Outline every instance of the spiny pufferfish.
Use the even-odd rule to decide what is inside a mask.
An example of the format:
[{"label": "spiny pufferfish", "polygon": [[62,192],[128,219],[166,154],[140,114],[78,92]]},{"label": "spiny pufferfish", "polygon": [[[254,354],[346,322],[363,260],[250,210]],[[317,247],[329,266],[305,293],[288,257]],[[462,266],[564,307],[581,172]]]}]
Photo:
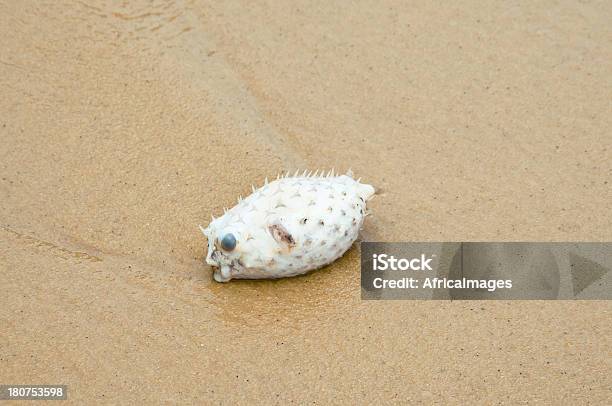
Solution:
[{"label": "spiny pufferfish", "polygon": [[336,175],[332,170],[326,174],[306,173],[280,176],[269,184],[267,180],[261,188],[252,187],[253,193],[244,199],[239,198],[238,203],[221,217],[212,220],[206,228],[199,226],[208,240],[207,263],[215,268],[213,277],[218,282],[226,282],[232,279],[257,279],[289,277],[303,274],[331,263],[344,254],[357,238],[367,213],[366,202],[376,193],[372,186],[353,179],[350,169],[345,175]]}]

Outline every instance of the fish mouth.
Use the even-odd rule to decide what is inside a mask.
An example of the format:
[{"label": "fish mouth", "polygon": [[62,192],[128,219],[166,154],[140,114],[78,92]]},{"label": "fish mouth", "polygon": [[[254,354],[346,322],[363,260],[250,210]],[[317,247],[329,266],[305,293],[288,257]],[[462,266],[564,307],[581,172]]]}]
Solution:
[{"label": "fish mouth", "polygon": [[241,259],[236,259],[232,260],[228,258],[221,252],[214,250],[206,259],[206,263],[214,268],[213,277],[217,282],[227,282],[242,271],[244,270],[244,266],[240,260]]},{"label": "fish mouth", "polygon": [[234,277],[239,277],[240,273],[244,268],[237,263],[237,262],[233,260],[231,264],[225,264],[214,266],[213,278],[218,282],[227,282]]},{"label": "fish mouth", "polygon": [[222,266],[214,268],[213,277],[216,282],[218,282],[222,283],[230,281],[232,278],[232,271],[233,269],[228,265],[222,265]]}]

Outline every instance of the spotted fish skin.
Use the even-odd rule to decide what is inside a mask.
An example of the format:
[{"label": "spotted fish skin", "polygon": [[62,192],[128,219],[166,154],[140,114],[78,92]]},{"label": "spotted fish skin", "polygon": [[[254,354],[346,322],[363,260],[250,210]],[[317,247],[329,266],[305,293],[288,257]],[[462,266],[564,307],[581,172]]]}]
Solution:
[{"label": "spotted fish skin", "polygon": [[232,279],[259,279],[288,277],[303,274],[331,263],[345,253],[357,238],[367,213],[365,204],[374,194],[374,188],[353,179],[351,171],[344,175],[337,176],[330,172],[326,175],[308,174],[280,177],[258,189],[253,188],[253,193],[245,199],[239,199],[238,204],[213,221],[202,231],[208,239],[207,263],[215,268],[214,279],[219,282],[226,282]]}]

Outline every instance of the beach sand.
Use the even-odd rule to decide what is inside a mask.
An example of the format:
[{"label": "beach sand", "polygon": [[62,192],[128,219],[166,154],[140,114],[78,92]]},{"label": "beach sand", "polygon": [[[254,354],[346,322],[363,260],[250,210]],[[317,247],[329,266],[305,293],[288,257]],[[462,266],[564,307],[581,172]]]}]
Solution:
[{"label": "beach sand", "polygon": [[503,403],[604,404],[611,398],[611,302],[599,301],[360,301],[358,245],[333,265],[303,277],[274,281],[215,283],[203,261],[206,240],[197,228],[259,183],[285,169],[349,169],[379,190],[361,238],[373,241],[604,241],[612,239],[612,113],[612,3],[559,1],[498,3],[360,2],[348,6],[343,2],[246,2],[166,1],[100,2],[1,1],[0,6],[0,221],[0,384],[67,384],[74,403],[318,403]]}]

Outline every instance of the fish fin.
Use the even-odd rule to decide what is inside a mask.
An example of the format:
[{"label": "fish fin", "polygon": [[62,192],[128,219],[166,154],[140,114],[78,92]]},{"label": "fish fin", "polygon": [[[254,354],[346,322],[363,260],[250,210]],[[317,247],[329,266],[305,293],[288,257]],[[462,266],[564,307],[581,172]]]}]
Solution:
[{"label": "fish fin", "polygon": [[294,247],[296,243],[294,238],[288,230],[279,222],[275,222],[268,226],[268,230],[273,238],[279,245],[283,246],[288,249],[290,249]]},{"label": "fish fin", "polygon": [[370,200],[375,194],[376,192],[374,187],[368,184],[359,184],[358,187],[358,195],[360,196],[366,201]]}]

